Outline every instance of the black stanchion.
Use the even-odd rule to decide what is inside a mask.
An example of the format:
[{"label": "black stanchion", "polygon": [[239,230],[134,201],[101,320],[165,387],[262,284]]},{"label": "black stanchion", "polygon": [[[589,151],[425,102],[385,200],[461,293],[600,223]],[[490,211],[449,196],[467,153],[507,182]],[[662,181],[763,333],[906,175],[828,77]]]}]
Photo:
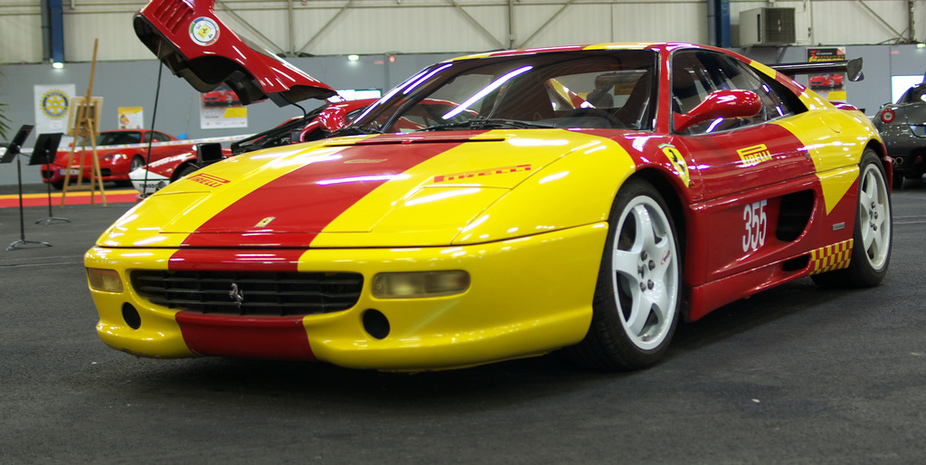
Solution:
[{"label": "black stanchion", "polygon": [[50,243],[38,241],[29,241],[25,239],[24,224],[24,216],[22,192],[22,184],[21,163],[18,156],[21,152],[22,145],[31,133],[34,127],[31,125],[23,125],[8,147],[6,152],[0,161],[0,163],[9,163],[15,158],[17,161],[17,166],[19,197],[20,224],[21,236],[20,240],[12,242],[6,250],[8,251],[31,244],[36,244],[51,247]]},{"label": "black stanchion", "polygon": [[[49,164],[54,162],[55,156],[62,137],[64,133],[50,133],[39,135],[29,163],[31,165]],[[51,189],[51,182],[46,182],[48,197],[48,217],[42,220],[36,221],[36,224],[42,224],[46,225],[58,222],[66,222],[70,223],[70,220],[66,218],[53,216],[52,210]]]}]

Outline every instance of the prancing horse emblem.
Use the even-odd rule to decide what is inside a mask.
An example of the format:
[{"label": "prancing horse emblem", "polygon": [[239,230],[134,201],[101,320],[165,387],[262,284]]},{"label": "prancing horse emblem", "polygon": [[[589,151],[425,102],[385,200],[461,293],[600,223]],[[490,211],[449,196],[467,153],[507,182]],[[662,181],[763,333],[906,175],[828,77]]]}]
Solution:
[{"label": "prancing horse emblem", "polygon": [[238,309],[240,309],[244,301],[244,296],[243,291],[239,289],[237,283],[232,283],[231,288],[228,294],[231,299],[235,301]]}]

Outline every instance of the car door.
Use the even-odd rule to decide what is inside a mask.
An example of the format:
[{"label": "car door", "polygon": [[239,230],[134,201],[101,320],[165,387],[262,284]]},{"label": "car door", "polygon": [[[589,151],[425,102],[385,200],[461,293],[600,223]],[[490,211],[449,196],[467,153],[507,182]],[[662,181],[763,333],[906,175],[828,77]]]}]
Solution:
[{"label": "car door", "polygon": [[694,284],[714,281],[783,257],[806,223],[798,219],[798,231],[782,234],[782,223],[793,219],[781,216],[782,204],[786,205],[788,213],[809,216],[813,203],[814,165],[801,141],[787,129],[778,123],[795,114],[794,103],[772,79],[763,76],[744,63],[721,52],[705,50],[681,50],[672,55],[672,96],[673,114],[685,114],[703,101],[711,92],[729,89],[750,90],[760,97],[761,109],[755,116],[747,118],[720,118],[697,124],[683,131],[677,131],[673,141],[690,157],[693,218],[692,233],[695,237],[696,250],[690,251],[689,272]]}]

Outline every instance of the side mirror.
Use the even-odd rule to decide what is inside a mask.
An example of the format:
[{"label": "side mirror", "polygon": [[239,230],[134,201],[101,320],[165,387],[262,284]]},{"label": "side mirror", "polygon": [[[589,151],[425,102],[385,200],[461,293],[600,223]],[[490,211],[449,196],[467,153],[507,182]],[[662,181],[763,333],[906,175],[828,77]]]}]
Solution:
[{"label": "side mirror", "polygon": [[347,113],[344,108],[337,106],[331,106],[322,111],[317,118],[322,129],[330,133],[338,130],[344,127],[347,123]]},{"label": "side mirror", "polygon": [[675,130],[682,131],[698,123],[719,118],[746,118],[754,116],[761,110],[761,101],[755,92],[744,90],[720,90],[712,93],[703,101],[688,113],[684,114],[674,114]]}]

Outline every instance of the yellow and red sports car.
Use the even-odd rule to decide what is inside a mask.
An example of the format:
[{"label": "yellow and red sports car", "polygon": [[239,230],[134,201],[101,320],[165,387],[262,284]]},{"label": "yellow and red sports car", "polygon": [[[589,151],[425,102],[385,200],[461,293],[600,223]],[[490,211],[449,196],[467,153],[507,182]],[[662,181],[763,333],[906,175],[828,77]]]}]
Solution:
[{"label": "yellow and red sports car", "polygon": [[90,288],[100,316],[97,332],[112,348],[147,357],[224,356],[325,361],[347,367],[408,371],[463,367],[568,349],[580,362],[608,369],[642,368],[665,354],[680,317],[694,321],[720,306],[807,275],[822,285],[864,287],[878,285],[888,270],[892,239],[890,191],[891,164],[876,130],[862,113],[845,105],[838,108],[776,70],[725,50],[687,44],[606,44],[485,53],[435,64],[399,85],[330,139],[243,154],[210,166],[157,192],[118,220],[85,256]]}]

